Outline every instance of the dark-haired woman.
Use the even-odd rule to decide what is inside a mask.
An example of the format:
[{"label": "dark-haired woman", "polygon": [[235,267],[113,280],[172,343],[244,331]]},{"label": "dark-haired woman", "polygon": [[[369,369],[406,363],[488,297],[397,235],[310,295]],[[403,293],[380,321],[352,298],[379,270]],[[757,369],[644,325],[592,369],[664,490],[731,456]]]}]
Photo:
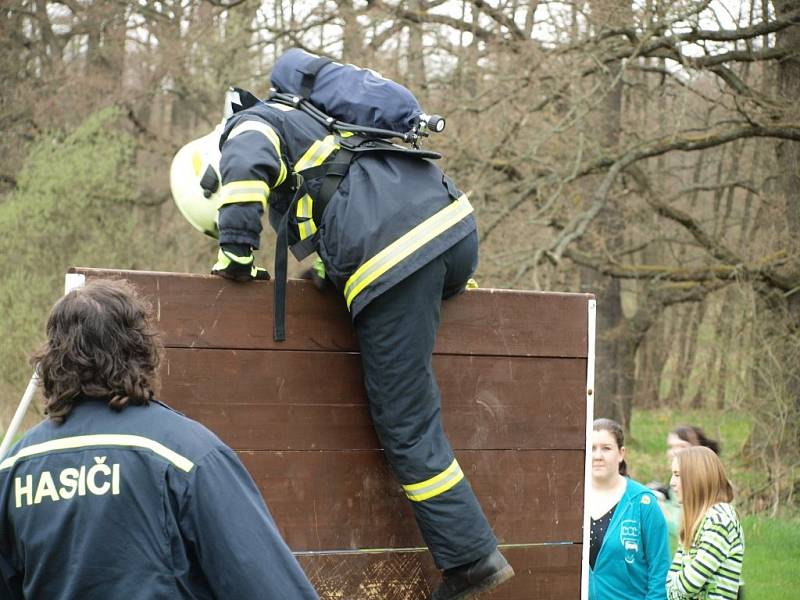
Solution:
[{"label": "dark-haired woman", "polygon": [[591,441],[592,463],[592,485],[587,508],[591,518],[589,600],[664,600],[666,596],[665,582],[670,563],[667,539],[666,523],[653,493],[645,486],[628,478],[625,460],[624,434],[620,425],[609,419],[598,419],[594,423]]},{"label": "dark-haired woman", "polygon": [[[670,467],[676,455],[681,450],[694,447],[706,447],[718,455],[720,454],[720,445],[718,441],[708,437],[702,427],[691,425],[679,425],[672,429],[667,436],[666,442],[667,446],[666,454],[668,463]],[[673,555],[677,548],[682,515],[682,511],[680,503],[670,489],[659,486],[657,497],[667,523],[669,537],[670,551]]]}]

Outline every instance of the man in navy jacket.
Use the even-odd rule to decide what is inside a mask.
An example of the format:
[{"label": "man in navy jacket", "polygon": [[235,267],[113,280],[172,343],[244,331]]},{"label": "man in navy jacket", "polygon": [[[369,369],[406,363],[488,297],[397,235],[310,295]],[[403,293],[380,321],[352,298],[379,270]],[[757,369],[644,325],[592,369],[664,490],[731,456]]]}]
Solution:
[{"label": "man in navy jacket", "polygon": [[[441,396],[431,362],[444,300],[463,292],[478,264],[478,239],[473,209],[468,199],[425,152],[370,138],[369,132],[355,133],[315,117],[313,110],[275,96],[263,102],[240,89],[233,94],[229,119],[215,132],[189,144],[177,154],[172,171],[173,194],[181,211],[194,226],[219,240],[219,249],[212,273],[238,282],[269,277],[255,265],[254,250],[260,247],[264,215],[277,232],[276,270],[284,271],[287,245],[299,261],[316,251],[320,274],[342,294],[358,338],[365,388],[375,432],[389,464],[410,503],[419,529],[443,578],[431,600],[465,600],[509,580],[514,571],[497,547],[497,540],[444,431],[441,416]],[[330,100],[347,104],[367,117],[386,110],[392,98],[380,93],[387,81],[369,71],[339,64],[294,48],[276,62],[272,83],[280,93],[295,93],[281,85],[276,71],[311,77],[308,90],[336,88],[341,95]],[[275,332],[276,341],[284,335],[279,308]],[[213,198],[219,213],[208,210]],[[202,175],[193,192],[190,184]],[[277,293],[275,307],[282,306]]]},{"label": "man in navy jacket", "polygon": [[318,597],[281,537],[253,481],[233,451],[207,429],[156,400],[153,392],[160,355],[157,334],[148,317],[148,308],[126,282],[94,281],[69,293],[55,305],[47,323],[47,342],[35,358],[44,387],[46,420],[27,433],[0,465],[0,597],[63,600],[251,599],[310,600]]}]

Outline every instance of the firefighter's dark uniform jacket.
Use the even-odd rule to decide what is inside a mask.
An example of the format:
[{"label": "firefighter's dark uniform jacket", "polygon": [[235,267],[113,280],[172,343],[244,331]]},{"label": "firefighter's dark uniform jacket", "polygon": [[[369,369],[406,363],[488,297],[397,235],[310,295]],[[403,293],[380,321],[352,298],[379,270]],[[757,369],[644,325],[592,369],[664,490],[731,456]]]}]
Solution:
[{"label": "firefighter's dark uniform jacket", "polygon": [[103,401],[89,400],[79,403],[61,426],[47,420],[30,431],[0,465],[0,573],[0,598],[47,600],[308,599],[318,597],[280,536],[253,481],[233,452],[203,426],[158,403],[112,411]]},{"label": "firefighter's dark uniform jacket", "polygon": [[365,386],[375,429],[386,456],[413,507],[416,519],[437,566],[445,570],[479,559],[496,549],[496,540],[443,431],[440,416],[440,398],[431,363],[442,298],[462,290],[477,265],[477,240],[475,220],[469,202],[431,160],[389,150],[358,153],[323,211],[318,206],[327,161],[337,161],[337,148],[353,141],[338,137],[300,110],[279,104],[261,103],[235,114],[228,122],[221,137],[222,202],[219,214],[220,243],[259,246],[262,211],[268,206],[270,222],[275,226],[288,214],[289,240],[298,259],[316,249],[325,266],[327,276],[344,295],[359,339]]},{"label": "firefighter's dark uniform jacket", "polygon": [[[340,140],[319,123],[301,111],[278,103],[270,102],[258,104],[233,116],[226,125],[221,138],[222,205],[219,215],[220,243],[248,244],[258,249],[261,229],[261,212],[268,205],[270,222],[275,225],[290,208],[290,240],[296,257],[301,258],[316,250],[325,264],[327,276],[344,295],[353,318],[373,299],[474,231],[476,227],[470,203],[432,161],[392,152],[364,152],[358,154],[317,223],[314,219],[314,207],[322,180],[321,166],[335,156]],[[292,206],[298,181],[295,172],[304,175],[305,188],[300,191],[297,202]]]}]

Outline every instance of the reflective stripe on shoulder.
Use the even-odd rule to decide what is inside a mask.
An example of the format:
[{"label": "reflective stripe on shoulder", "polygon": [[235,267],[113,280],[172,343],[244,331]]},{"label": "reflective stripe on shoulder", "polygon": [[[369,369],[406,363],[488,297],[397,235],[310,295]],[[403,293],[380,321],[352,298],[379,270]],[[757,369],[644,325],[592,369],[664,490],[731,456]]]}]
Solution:
[{"label": "reflective stripe on shoulder", "polygon": [[283,112],[293,111],[295,108],[291,106],[277,102],[267,102],[266,105],[272,108],[274,108]]},{"label": "reflective stripe on shoulder", "polygon": [[469,202],[466,195],[462,195],[457,201],[450,204],[421,223],[361,265],[346,282],[344,293],[348,309],[358,294],[382,275],[423,246],[473,212],[473,208]]},{"label": "reflective stripe on shoulder", "polygon": [[246,180],[244,181],[235,181],[224,184],[221,189],[220,198],[218,208],[226,204],[257,202],[260,203],[265,210],[270,192],[269,187],[266,182],[259,180]]},{"label": "reflective stripe on shoulder", "polygon": [[294,167],[295,172],[299,172],[303,170],[321,165],[332,152],[340,147],[336,143],[334,135],[329,135],[324,138],[314,142],[297,162]]},{"label": "reflective stripe on shoulder", "polygon": [[454,459],[448,468],[431,478],[421,482],[402,486],[408,498],[413,501],[420,502],[435,497],[452,488],[465,477],[456,459]]},{"label": "reflective stripe on shoulder", "polygon": [[56,439],[22,448],[16,455],[7,458],[0,463],[0,470],[11,468],[17,461],[25,458],[50,453],[55,451],[108,446],[137,448],[149,450],[165,459],[181,470],[188,472],[192,470],[194,463],[188,459],[154,440],[140,436],[125,434],[96,434]]},{"label": "reflective stripe on shoulder", "polygon": [[278,160],[280,164],[280,172],[278,178],[273,187],[277,187],[286,179],[287,173],[287,168],[282,158],[279,137],[273,128],[265,123],[258,121],[245,121],[235,126],[228,135],[227,140],[232,139],[245,132],[254,131],[261,133],[271,142],[276,151]]}]

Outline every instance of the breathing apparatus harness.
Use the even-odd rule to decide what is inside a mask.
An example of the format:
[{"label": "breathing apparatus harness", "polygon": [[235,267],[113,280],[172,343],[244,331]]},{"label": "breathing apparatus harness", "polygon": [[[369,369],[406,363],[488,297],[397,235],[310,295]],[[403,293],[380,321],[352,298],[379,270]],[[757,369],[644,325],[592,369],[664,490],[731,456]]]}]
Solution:
[{"label": "breathing apparatus harness", "polygon": [[[313,204],[313,220],[319,223],[326,207],[349,170],[350,166],[361,152],[391,152],[414,156],[423,159],[440,159],[441,154],[420,148],[420,141],[432,132],[439,133],[445,129],[445,119],[438,115],[419,114],[410,130],[401,132],[344,122],[328,115],[309,101],[317,75],[322,68],[333,61],[324,57],[317,57],[304,70],[301,84],[297,94],[282,93],[273,88],[265,101],[279,103],[300,110],[322,125],[336,136],[336,144],[340,147],[331,158],[321,165],[296,173],[296,191],[292,202],[283,216],[277,229],[275,260],[274,319],[273,339],[277,341],[285,341],[285,310],[289,243],[288,236],[288,223],[298,201],[307,191],[304,180],[324,177]],[[236,111],[255,105],[260,100],[247,91],[232,87],[229,93],[234,99],[229,103],[241,106]],[[307,238],[308,246],[299,250],[307,256],[314,249],[310,247],[311,238]],[[398,145],[390,140],[397,140],[411,145],[411,147]]]}]

